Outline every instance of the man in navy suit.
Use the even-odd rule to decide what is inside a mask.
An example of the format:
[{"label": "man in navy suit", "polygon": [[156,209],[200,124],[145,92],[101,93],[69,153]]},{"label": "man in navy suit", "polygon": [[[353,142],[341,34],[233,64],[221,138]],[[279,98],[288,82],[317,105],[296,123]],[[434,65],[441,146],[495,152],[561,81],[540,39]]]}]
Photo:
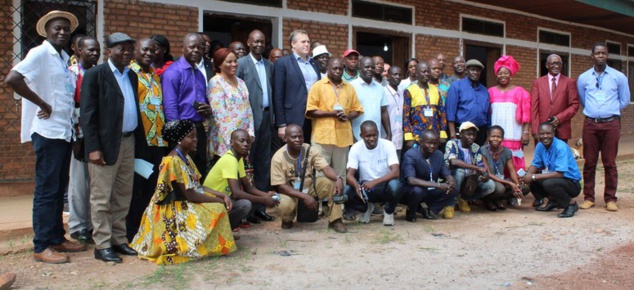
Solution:
[{"label": "man in navy suit", "polygon": [[[254,142],[251,147],[250,158],[254,171],[254,186],[258,189],[265,192],[269,190],[270,176],[271,147],[273,128],[273,115],[271,111],[272,106],[272,86],[273,64],[262,56],[266,43],[265,35],[259,30],[253,30],[249,35],[247,42],[250,52],[249,54],[239,59],[238,64],[237,76],[244,81],[248,89],[251,108],[253,112],[255,127],[255,137]],[[260,219],[267,221],[271,221],[275,218],[270,216],[265,212],[265,208],[263,204],[258,204],[253,216],[247,218],[250,222],[259,223]]]},{"label": "man in navy suit", "polygon": [[285,130],[287,125],[296,124],[302,127],[304,132],[305,140],[309,141],[311,133],[311,123],[306,121],[305,115],[308,92],[314,83],[321,78],[318,65],[309,55],[310,49],[310,40],[306,31],[302,30],[296,30],[291,33],[289,39],[292,49],[292,53],[277,60],[274,64],[274,85],[275,89],[273,96],[275,115],[275,124],[278,129],[278,136],[285,141]]}]

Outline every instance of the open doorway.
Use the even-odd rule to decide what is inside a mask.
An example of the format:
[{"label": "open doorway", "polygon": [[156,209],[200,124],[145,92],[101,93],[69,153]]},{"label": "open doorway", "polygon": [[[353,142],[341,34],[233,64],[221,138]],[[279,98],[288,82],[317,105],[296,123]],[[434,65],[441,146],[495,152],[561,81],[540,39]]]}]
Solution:
[{"label": "open doorway", "polygon": [[569,68],[568,64],[568,60],[569,56],[568,53],[562,53],[552,52],[540,51],[540,76],[545,76],[548,72],[548,68],[546,67],[546,63],[548,56],[552,54],[556,54],[560,56],[561,59],[563,64],[561,70],[561,74],[568,76]]},{"label": "open doorway", "polygon": [[265,57],[267,57],[271,47],[273,26],[270,19],[266,19],[254,17],[220,14],[212,12],[205,12],[203,19],[203,31],[210,36],[212,40],[219,40],[226,48],[232,41],[240,41],[246,46],[249,33],[253,30],[258,29],[263,32],[266,37],[266,50]]},{"label": "open doorway", "polygon": [[501,54],[501,47],[479,45],[481,44],[465,44],[465,60],[474,59],[478,59],[485,67],[481,74],[480,81],[486,88],[491,87],[497,85],[497,79],[494,70],[494,65],[496,61],[500,58]]},{"label": "open doorway", "polygon": [[368,56],[373,56],[377,55],[382,57],[387,64],[402,66],[405,60],[409,58],[410,38],[404,35],[400,35],[396,33],[392,32],[373,30],[360,30],[355,27],[354,32],[355,39],[354,40],[355,45],[354,47],[361,55]]}]

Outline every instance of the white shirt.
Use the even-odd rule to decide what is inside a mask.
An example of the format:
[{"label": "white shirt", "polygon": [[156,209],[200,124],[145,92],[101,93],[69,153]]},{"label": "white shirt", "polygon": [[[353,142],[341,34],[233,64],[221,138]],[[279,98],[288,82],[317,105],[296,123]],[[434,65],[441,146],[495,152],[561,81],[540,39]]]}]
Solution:
[{"label": "white shirt", "polygon": [[72,132],[72,119],[74,108],[74,96],[76,85],[76,76],[68,70],[69,56],[62,50],[61,56],[49,42],[45,40],[42,44],[30,50],[25,58],[11,69],[24,76],[26,85],[53,109],[48,119],[37,119],[37,112],[41,110],[37,105],[23,98],[22,103],[21,132],[21,143],[31,142],[31,136],[34,132],[48,139],[62,139],[70,143]]},{"label": "white shirt", "polygon": [[348,158],[347,168],[357,169],[360,177],[360,181],[371,181],[386,175],[390,172],[389,165],[399,165],[398,157],[394,145],[391,141],[383,139],[378,139],[377,145],[373,150],[368,149],[363,140],[357,142],[351,146]]},{"label": "white shirt", "polygon": [[[392,141],[396,149],[401,151],[402,147],[404,138],[403,129],[403,106],[404,102],[403,95],[404,91],[398,87],[396,92],[389,84],[386,86],[384,86],[387,98],[388,106],[387,105],[388,114],[390,119],[390,123],[392,136]],[[381,130],[382,134],[387,134],[383,128]]]},{"label": "white shirt", "polygon": [[368,84],[360,77],[348,83],[354,87],[358,98],[363,107],[364,113],[352,121],[353,132],[356,140],[361,140],[360,133],[360,125],[367,120],[372,120],[377,126],[377,128],[381,128],[381,107],[388,105],[387,98],[384,87],[373,78],[371,84]]},{"label": "white shirt", "polygon": [[208,88],[208,82],[209,78],[207,76],[206,70],[204,64],[204,57],[197,65],[198,70],[202,73],[205,79],[205,81]]},{"label": "white shirt", "polygon": [[261,55],[261,59],[259,61],[250,53],[249,52],[249,56],[253,62],[256,69],[261,86],[263,94],[262,95],[262,102],[263,108],[268,108],[269,106],[269,102],[268,81],[268,77],[273,77],[271,76],[267,76],[265,67],[264,63],[264,59]]},{"label": "white shirt", "polygon": [[138,124],[138,119],[136,103],[134,91],[128,75],[129,69],[126,65],[122,74],[109,59],[108,63],[113,73],[121,91],[124,97],[124,108],[123,115],[122,132],[124,133],[131,132],[135,130]]}]

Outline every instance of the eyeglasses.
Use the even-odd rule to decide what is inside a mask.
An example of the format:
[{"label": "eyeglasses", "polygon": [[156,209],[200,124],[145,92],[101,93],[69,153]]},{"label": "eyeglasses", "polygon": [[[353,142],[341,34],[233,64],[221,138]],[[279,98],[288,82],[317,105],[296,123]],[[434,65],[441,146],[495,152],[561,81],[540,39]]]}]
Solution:
[{"label": "eyeglasses", "polygon": [[596,86],[595,84],[596,88],[600,89],[599,80],[598,76],[596,79]]},{"label": "eyeglasses", "polygon": [[552,63],[549,63],[549,65],[553,66],[557,66],[561,67],[563,66],[563,62],[556,62]]}]

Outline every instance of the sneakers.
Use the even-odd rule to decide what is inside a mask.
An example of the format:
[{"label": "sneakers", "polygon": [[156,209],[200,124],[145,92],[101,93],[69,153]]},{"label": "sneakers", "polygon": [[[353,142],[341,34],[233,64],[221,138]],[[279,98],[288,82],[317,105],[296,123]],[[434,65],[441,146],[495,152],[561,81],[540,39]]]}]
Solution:
[{"label": "sneakers", "polygon": [[65,241],[58,245],[50,247],[54,250],[58,252],[79,252],[87,250],[87,249],[86,245],[81,244],[69,241],[70,240],[65,240]]},{"label": "sneakers", "polygon": [[459,197],[458,196],[457,201],[458,209],[463,212],[470,212],[471,210],[469,205],[467,201]]},{"label": "sneakers", "polygon": [[47,248],[47,249],[40,253],[35,253],[33,254],[33,258],[35,261],[53,264],[57,264],[66,263],[70,261],[69,257],[67,255],[60,253],[52,248],[52,247]]},{"label": "sneakers", "polygon": [[578,207],[581,209],[588,209],[594,207],[595,203],[591,201],[587,200],[586,200]]},{"label": "sneakers", "polygon": [[371,216],[374,210],[375,206],[373,203],[368,203],[367,206],[367,210],[363,213],[361,215],[358,222],[366,224],[370,222]]},{"label": "sneakers", "polygon": [[612,201],[611,201],[606,204],[606,210],[609,211],[614,212],[618,211],[618,208],[616,202]]},{"label": "sneakers", "polygon": [[441,216],[445,219],[452,219],[454,216],[454,207],[452,206],[445,206],[447,207],[443,208],[439,214]]},{"label": "sneakers", "polygon": [[385,212],[383,212],[383,217],[384,215],[383,221],[383,225],[386,226],[393,226],[394,224],[394,213],[390,214],[388,214]]},{"label": "sneakers", "polygon": [[349,208],[345,208],[343,214],[343,216],[344,220],[351,221],[355,220],[356,219],[356,215],[355,210]]}]

